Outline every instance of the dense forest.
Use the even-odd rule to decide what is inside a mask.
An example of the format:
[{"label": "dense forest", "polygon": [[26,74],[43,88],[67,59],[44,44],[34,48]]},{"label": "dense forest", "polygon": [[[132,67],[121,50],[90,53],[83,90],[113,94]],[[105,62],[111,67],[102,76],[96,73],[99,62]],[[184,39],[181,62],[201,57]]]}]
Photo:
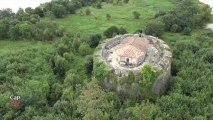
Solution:
[{"label": "dense forest", "polygon": [[[0,54],[0,119],[5,120],[70,120],[74,119],[93,120],[149,120],[153,119],[166,120],[211,120],[213,117],[213,31],[202,29],[207,22],[212,21],[211,8],[195,0],[164,0],[160,1],[150,0],[118,0],[51,0],[53,1],[42,4],[34,9],[29,7],[24,10],[20,8],[15,14],[11,9],[0,10],[0,47],[2,41],[20,41],[40,42],[43,44],[50,44],[50,46],[40,47],[36,47],[30,46],[21,50],[15,49],[13,53]],[[101,84],[106,76],[110,79],[116,79],[114,76],[109,74],[102,65],[93,64],[94,62],[93,54],[97,46],[104,40],[119,34],[125,34],[127,33],[143,33],[159,37],[165,41],[171,48],[173,54],[172,63],[172,76],[166,92],[159,96],[137,99],[135,98],[123,99],[117,95],[114,91],[104,89]],[[71,18],[82,18],[93,19],[97,24],[93,24],[84,21],[79,25],[76,19],[76,26],[85,26],[89,24],[91,28],[87,28],[82,28],[82,34],[78,34],[81,29],[66,25],[62,21]],[[114,15],[119,13],[106,13],[95,16],[95,11],[99,11],[114,8],[118,8],[122,11],[128,10],[133,6],[139,7],[126,14],[127,18],[120,18]],[[20,102],[19,106],[11,106],[10,99],[10,95],[20,96]],[[127,19],[127,23],[136,24],[131,26],[126,26],[113,21],[123,21]],[[102,29],[96,29],[96,25],[100,25],[99,22],[103,21],[107,23]],[[71,19],[66,23],[75,24]],[[160,7],[166,5],[166,9]],[[132,78],[126,78],[128,82]],[[146,7],[150,11],[145,11]],[[85,29],[88,32],[84,34]]]}]

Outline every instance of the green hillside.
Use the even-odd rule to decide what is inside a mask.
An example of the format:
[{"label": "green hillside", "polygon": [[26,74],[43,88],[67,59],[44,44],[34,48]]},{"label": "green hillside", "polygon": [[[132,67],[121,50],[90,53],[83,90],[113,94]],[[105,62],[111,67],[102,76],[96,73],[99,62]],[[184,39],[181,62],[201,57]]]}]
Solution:
[{"label": "green hillside", "polygon": [[[119,6],[117,5],[103,3],[102,9],[98,9],[93,7],[86,7],[81,9],[77,11],[77,14],[67,16],[66,18],[60,19],[56,19],[55,21],[59,24],[64,26],[69,32],[74,33],[84,34],[101,33],[111,26],[117,26],[124,27],[128,32],[133,33],[137,30],[142,28],[143,27],[145,22],[153,18],[156,13],[162,10],[163,11],[167,11],[171,9],[174,5],[175,4],[173,4],[167,0],[156,1],[154,0],[141,0],[143,1],[135,0],[137,1],[132,0],[129,4],[124,4]],[[136,11],[140,13],[141,14],[140,19],[134,19],[133,12]],[[85,15],[85,10],[89,8],[91,11],[91,15]],[[107,21],[106,14],[110,14],[112,19],[108,20]]]}]

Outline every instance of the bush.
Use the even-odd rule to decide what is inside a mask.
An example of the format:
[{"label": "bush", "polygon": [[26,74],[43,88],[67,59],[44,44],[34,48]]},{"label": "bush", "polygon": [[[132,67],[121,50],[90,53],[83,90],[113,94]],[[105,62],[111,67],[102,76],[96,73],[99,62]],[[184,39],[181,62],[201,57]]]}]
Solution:
[{"label": "bush", "polygon": [[88,44],[84,43],[80,45],[79,50],[80,55],[84,56],[87,55],[91,54],[92,50],[89,46]]},{"label": "bush", "polygon": [[119,28],[115,26],[113,26],[104,31],[104,35],[108,38],[110,38],[116,35],[120,34],[124,34],[129,33],[125,30],[127,29],[122,28],[124,27]]},{"label": "bush", "polygon": [[113,26],[104,31],[104,35],[108,38],[110,38],[114,36],[115,35],[119,34],[120,32],[119,28],[115,26]]},{"label": "bush", "polygon": [[119,34],[127,34],[128,33],[126,29],[122,27],[121,27],[119,31]]},{"label": "bush", "polygon": [[100,2],[96,4],[96,8],[99,9],[103,8],[102,7],[102,4]]},{"label": "bush", "polygon": [[123,3],[128,3],[130,1],[128,0],[123,0]]},{"label": "bush", "polygon": [[102,37],[101,34],[94,34],[93,36],[92,34],[87,42],[91,48],[94,48],[99,45],[99,41],[100,41]]},{"label": "bush", "polygon": [[149,88],[150,90],[152,86],[154,81],[155,81],[156,77],[156,73],[152,70],[152,66],[147,64],[148,65],[145,65],[141,70],[142,78],[143,79],[139,81],[140,84],[142,88],[144,88],[148,90]]},{"label": "bush", "polygon": [[151,35],[159,37],[162,36],[165,31],[164,27],[165,29],[165,24],[164,23],[160,21],[153,20],[148,22],[145,24],[145,29],[144,30],[145,34]]},{"label": "bush", "polygon": [[134,10],[133,15],[135,19],[139,19],[141,14],[139,12],[135,11]]},{"label": "bush", "polygon": [[136,30],[134,33],[137,33],[135,34],[139,33],[143,33],[143,30],[141,29]]},{"label": "bush", "polygon": [[56,4],[52,7],[52,11],[56,18],[61,18],[66,14],[66,10],[64,6],[59,4]]},{"label": "bush", "polygon": [[86,15],[90,15],[91,13],[91,12],[89,8],[87,8],[85,12]]},{"label": "bush", "polygon": [[185,29],[184,27],[183,34],[186,35],[190,35],[191,33],[191,28],[187,27]]},{"label": "bush", "polygon": [[204,60],[205,61],[211,64],[213,63],[213,50],[209,51],[207,51],[204,56],[203,58]]},{"label": "bush", "polygon": [[86,71],[88,74],[92,74],[93,68],[93,57],[92,56],[88,56],[87,59],[86,64],[85,62],[85,67]]},{"label": "bush", "polygon": [[106,19],[109,20],[111,19],[111,15],[110,14],[106,14]]},{"label": "bush", "polygon": [[179,28],[180,27],[176,24],[175,24],[171,26],[170,32],[177,32]]}]

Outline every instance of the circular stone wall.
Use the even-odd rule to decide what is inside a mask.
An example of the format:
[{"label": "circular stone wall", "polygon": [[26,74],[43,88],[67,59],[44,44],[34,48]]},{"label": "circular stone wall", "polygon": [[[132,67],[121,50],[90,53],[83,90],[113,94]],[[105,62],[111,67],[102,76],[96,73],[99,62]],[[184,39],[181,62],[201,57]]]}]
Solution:
[{"label": "circular stone wall", "polygon": [[[158,94],[166,86],[170,78],[171,72],[171,62],[172,54],[168,45],[162,40],[155,37],[141,34],[127,34],[123,35],[117,36],[111,39],[106,40],[105,42],[100,45],[101,49],[96,53],[96,57],[105,64],[110,71],[115,71],[115,73],[118,77],[118,79],[128,75],[129,72],[131,71],[135,73],[138,73],[145,64],[150,64],[156,72],[157,71],[163,71],[163,72],[158,78],[153,85],[153,92]],[[116,50],[118,45],[121,43],[124,38],[129,37],[133,37],[131,36],[137,37],[141,37],[146,39],[150,42],[149,43],[147,47],[147,52],[143,63],[136,67],[127,67],[119,65],[116,61],[113,54]]]}]

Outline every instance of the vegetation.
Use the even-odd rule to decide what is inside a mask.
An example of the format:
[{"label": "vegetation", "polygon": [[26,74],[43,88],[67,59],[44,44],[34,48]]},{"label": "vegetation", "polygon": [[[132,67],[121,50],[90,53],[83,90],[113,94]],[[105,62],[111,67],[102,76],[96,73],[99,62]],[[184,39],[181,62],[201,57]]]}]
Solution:
[{"label": "vegetation", "polygon": [[160,21],[152,20],[153,21],[149,21],[145,24],[144,33],[150,35],[159,37],[162,36],[165,30],[165,24]]},{"label": "vegetation", "polygon": [[139,19],[140,17],[140,13],[136,11],[135,12],[134,10],[133,15],[135,19]]},{"label": "vegetation", "polygon": [[[93,119],[111,119],[115,120],[128,119],[138,120],[143,119],[147,120],[154,119],[170,120],[189,119],[213,119],[213,103],[212,99],[213,91],[212,87],[213,83],[212,79],[213,67],[213,32],[209,30],[204,30],[199,27],[209,20],[208,16],[210,12],[209,8],[195,1],[187,0],[163,0],[159,1],[153,0],[73,0],[55,0],[51,2],[43,4],[34,9],[26,7],[25,11],[21,9],[15,14],[10,9],[0,10],[0,106],[0,119],[12,119],[19,120],[30,119],[34,120],[49,119],[82,119],[86,120]],[[173,52],[171,83],[165,94],[154,98],[149,98],[139,99],[138,90],[132,83],[136,78],[134,74],[130,73],[124,81],[125,82],[116,84],[123,84],[130,88],[131,95],[130,99],[121,99],[123,95],[101,87],[101,83],[107,80],[115,81],[118,79],[107,70],[103,63],[97,61],[91,56],[94,50],[104,37],[111,37],[117,34],[123,34],[127,32],[131,33],[136,32],[148,32],[153,35],[160,36],[171,48]],[[150,87],[155,75],[150,66],[145,66],[142,70],[143,78],[140,83],[144,86]],[[18,95],[22,98],[20,106],[16,107],[11,106],[9,99],[10,95]],[[135,19],[131,16],[133,11],[137,11],[144,16],[139,19]],[[88,16],[79,14],[79,12],[87,9],[88,7],[92,13]],[[56,18],[53,23],[47,18],[47,14],[52,15]],[[102,3],[102,9],[93,8],[98,3]],[[112,16],[110,20],[105,19],[108,12]]]}]

